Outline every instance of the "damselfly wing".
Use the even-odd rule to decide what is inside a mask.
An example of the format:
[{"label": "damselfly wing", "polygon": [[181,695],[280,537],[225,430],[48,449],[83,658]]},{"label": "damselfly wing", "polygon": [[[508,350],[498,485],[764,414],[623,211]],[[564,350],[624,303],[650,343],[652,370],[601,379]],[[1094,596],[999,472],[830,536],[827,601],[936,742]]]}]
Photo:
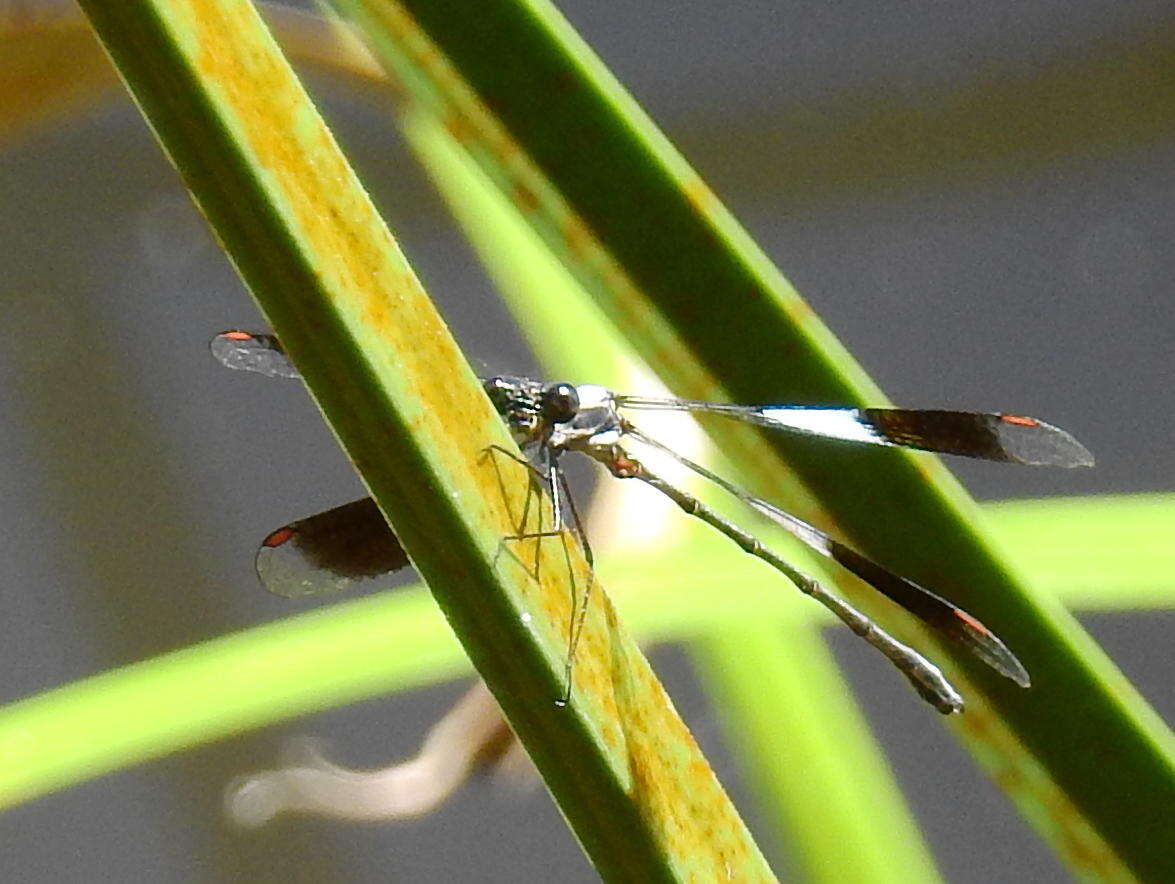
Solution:
[{"label": "damselfly wing", "polygon": [[257,574],[263,586],[273,593],[290,598],[319,595],[345,590],[357,581],[395,572],[410,564],[406,553],[384,519],[373,499],[363,498],[287,525],[272,532],[262,541],[255,558]]},{"label": "damselfly wing", "polygon": [[[962,698],[933,664],[886,633],[869,618],[770,551],[752,535],[654,473],[620,446],[627,439],[659,450],[742,501],[817,552],[833,560],[940,633],[1024,688],[1030,685],[1028,673],[1012,652],[981,622],[947,600],[884,567],[768,501],[753,496],[641,432],[621,411],[671,410],[713,414],[774,429],[849,442],[901,447],[1004,462],[1069,467],[1093,465],[1092,455],[1066,431],[1034,418],[1007,414],[927,410],[778,405],[749,406],[621,395],[596,385],[549,384],[525,378],[502,376],[482,379],[487,393],[520,446],[535,453],[552,498],[556,529],[561,530],[565,505],[573,514],[558,460],[565,451],[576,450],[602,463],[615,477],[640,479],[673,499],[685,512],[704,521],[790,579],[888,657],[928,701],[943,713],[962,710]],[[365,499],[296,522],[268,535],[257,556],[258,573],[265,588],[283,596],[303,596],[336,591],[358,578],[396,570],[408,563],[401,547],[373,502]],[[274,336],[228,330],[211,341],[212,353],[227,367],[278,377],[300,377]],[[568,659],[573,657],[578,630],[573,630]]]},{"label": "damselfly wing", "polygon": [[1038,419],[1021,415],[889,408],[831,408],[797,405],[741,406],[682,400],[616,395],[616,403],[620,408],[672,410],[717,414],[769,428],[839,440],[905,448],[989,460],[1034,465],[1070,467],[1093,466],[1093,455],[1066,431]]}]

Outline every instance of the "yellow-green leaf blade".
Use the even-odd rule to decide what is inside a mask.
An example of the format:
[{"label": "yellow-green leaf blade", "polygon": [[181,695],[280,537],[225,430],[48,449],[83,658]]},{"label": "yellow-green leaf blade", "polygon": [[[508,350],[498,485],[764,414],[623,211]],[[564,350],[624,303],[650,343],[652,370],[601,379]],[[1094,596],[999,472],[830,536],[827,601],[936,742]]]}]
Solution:
[{"label": "yellow-green leaf blade", "polygon": [[[418,101],[435,112],[546,239],[647,360],[681,395],[746,402],[794,401],[884,405],[878,391],[551,6],[541,0],[489,0],[468,16],[453,15],[458,4],[417,0],[342,0]],[[1015,796],[1070,863],[1087,874],[1135,873],[1156,878],[1175,876],[1165,811],[1175,800],[1175,745],[1170,732],[1075,622],[1058,606],[1030,591],[978,527],[977,508],[938,462],[891,451],[850,450],[799,440],[769,439],[715,425],[724,452],[741,461],[762,492],[795,502],[774,466],[784,460],[820,500],[819,509],[800,501],[801,514],[839,528],[867,552],[960,603],[991,625],[1025,661],[1038,687],[1026,693],[960,656],[954,665],[977,702],[959,729],[1002,782],[1020,784]],[[1113,746],[1116,776],[1108,780],[1100,756],[1090,746]]]},{"label": "yellow-green leaf blade", "polygon": [[[672,542],[645,541],[638,550],[601,548],[599,568],[613,586],[631,584],[622,604],[640,611],[640,621],[660,621],[660,629],[684,640],[738,757],[766,824],[804,859],[811,880],[936,881],[935,865],[883,756],[819,635],[815,607],[704,525],[686,524]],[[553,377],[585,378],[616,387],[630,381],[631,353],[570,275],[442,127],[427,113],[413,112],[402,121],[408,139]],[[597,495],[621,507],[624,490],[611,483]],[[672,629],[684,617],[695,621],[695,630]],[[630,528],[645,520],[638,514]]]},{"label": "yellow-green leaf blade", "polygon": [[770,872],[651,672],[598,588],[577,652],[577,700],[570,709],[557,708],[573,600],[589,578],[580,554],[542,546],[542,582],[531,580],[520,557],[503,552],[502,538],[512,533],[528,487],[526,471],[486,455],[490,445],[512,447],[509,436],[405,260],[250,4],[236,0],[87,0],[83,6],[145,113],[307,382],[310,389],[536,763],[591,858],[606,875],[650,880],[712,876],[725,868],[746,879],[770,879]]}]

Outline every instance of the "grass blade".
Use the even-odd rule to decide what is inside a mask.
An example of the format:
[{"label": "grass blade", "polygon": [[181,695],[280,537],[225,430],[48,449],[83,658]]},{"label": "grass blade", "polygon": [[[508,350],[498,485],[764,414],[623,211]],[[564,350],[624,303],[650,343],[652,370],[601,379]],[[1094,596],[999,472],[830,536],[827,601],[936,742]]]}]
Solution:
[{"label": "grass blade", "polygon": [[[1039,589],[1054,593],[1067,604],[1103,608],[1171,605],[1172,590],[1168,577],[1166,543],[1169,504],[1136,496],[1115,503],[1097,499],[1065,501],[1017,502],[998,505],[990,522],[997,539],[1011,553],[1021,570]],[[704,594],[676,594],[671,608],[656,591],[658,583],[673,577],[653,566],[652,595],[631,599],[626,609],[647,635],[667,637],[694,635],[715,621],[715,612],[707,610]],[[753,598],[743,603],[732,599],[732,610],[722,614],[720,620],[755,614]],[[275,701],[271,710],[258,714],[258,720],[270,720],[268,716],[296,714]],[[1067,537],[1083,537],[1080,543],[1056,546],[1045,542]],[[119,763],[124,764],[142,756],[129,749]],[[703,567],[704,557],[691,564],[684,558],[682,568]],[[148,743],[140,750],[151,755],[163,749],[153,748]],[[186,690],[181,679],[176,690]],[[1003,526],[1014,523],[1016,527],[1010,531]],[[68,70],[71,75],[78,73],[72,65]],[[628,570],[621,561],[617,570]]]},{"label": "grass blade", "polygon": [[[675,525],[680,536],[672,545],[645,540],[628,546],[628,572],[645,575],[661,558],[697,587],[696,600],[711,610],[720,607],[710,595],[713,586],[738,584],[740,593],[781,601],[778,615],[761,624],[755,616],[715,619],[688,644],[718,713],[725,721],[750,785],[771,828],[803,857],[811,880],[936,881],[933,862],[885,760],[820,637],[808,605],[757,569],[722,569],[737,553],[705,528]],[[587,378],[623,390],[631,383],[622,342],[540,240],[432,116],[418,112],[408,114],[402,125],[413,147],[553,377]],[[609,532],[615,541],[604,548],[605,558],[626,553],[622,538],[659,514],[644,511],[641,493],[606,479],[591,512],[610,505],[608,519],[626,524]],[[657,592],[667,616],[680,606],[673,592]],[[605,565],[614,585],[626,572]],[[681,514],[671,511],[666,517],[678,523]],[[648,589],[652,580],[637,578]]]},{"label": "grass blade", "polygon": [[552,543],[541,546],[541,584],[531,580],[518,555],[503,554],[502,537],[512,533],[529,487],[525,470],[503,468],[485,454],[491,444],[511,448],[509,436],[417,280],[251,5],[240,0],[86,0],[84,9],[128,85],[307,382],[308,386],[537,765],[592,860],[605,876],[657,880],[733,873],[744,879],[770,879],[770,872],[651,672],[599,591],[584,632],[577,663],[577,700],[569,711],[557,708],[573,600],[586,584],[587,569],[578,551]]},{"label": "grass blade", "polygon": [[[881,405],[883,397],[552,6],[540,0],[489,0],[470,15],[454,14],[459,4],[419,0],[340,0],[419,104],[439,117],[567,265],[638,351],[681,396],[740,402],[786,401]],[[973,503],[939,462],[892,451],[848,451],[714,425],[712,432],[763,493],[792,505],[798,514],[845,533],[867,552],[964,605],[997,630],[1029,666],[1038,687],[1025,693],[959,658],[955,677],[966,676],[972,711],[956,725],[975,753],[1072,865],[1086,875],[1134,874],[1159,879],[1175,875],[1163,809],[1175,802],[1175,745],[1171,733],[1095,644],[1059,606],[1031,591],[986,538]],[[820,501],[817,508],[780,478],[784,461]],[[1108,779],[1097,746],[1114,747],[1115,777]],[[886,519],[877,513],[900,499],[901,511]]]},{"label": "grass blade", "polygon": [[[468,671],[468,662],[423,586],[343,603],[262,626],[58,688],[0,709],[0,755],[11,762],[0,769],[0,806],[9,806],[114,770],[254,727],[394,691],[430,685]],[[785,596],[765,594],[738,560],[717,569],[713,563],[723,555],[721,540],[704,531],[683,545],[608,558],[600,565],[626,620],[642,641],[702,641],[734,634],[756,623],[797,630],[796,614],[808,612],[825,621],[822,611],[788,605]],[[1097,524],[1126,509],[1145,517],[1154,534],[1115,551],[1126,557],[1136,550],[1144,559],[1153,537],[1169,536],[1175,523],[1175,502],[1167,495],[1137,495],[1111,499],[1105,511],[1099,498],[992,504],[992,522],[997,534],[1009,544],[1031,546],[1036,538],[1054,536],[1071,518]],[[1175,607],[1175,587],[1156,595],[1153,572],[1143,574],[1141,584],[1132,587],[1114,561],[1085,574],[1091,586],[1104,586],[1117,606],[1133,608],[1136,592],[1141,603]],[[1035,579],[1078,608],[1088,599],[1096,611],[1104,609],[1105,601],[1079,586],[1069,598],[1067,578],[1054,583],[1029,560],[1025,566]],[[719,579],[730,583],[721,607],[714,606],[712,588]],[[166,715],[142,713],[162,702],[171,704]]]}]

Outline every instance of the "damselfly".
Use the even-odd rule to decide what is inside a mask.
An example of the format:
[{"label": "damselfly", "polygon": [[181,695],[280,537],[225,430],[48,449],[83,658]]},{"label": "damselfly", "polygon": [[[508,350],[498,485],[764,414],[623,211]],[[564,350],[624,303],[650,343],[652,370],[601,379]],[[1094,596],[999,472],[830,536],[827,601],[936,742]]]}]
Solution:
[{"label": "damselfly", "polygon": [[[546,485],[553,507],[552,532],[563,531],[566,511],[591,563],[590,552],[558,461],[566,451],[579,451],[602,464],[614,477],[639,479],[666,495],[688,513],[711,525],[747,552],[778,570],[891,660],[927,701],[944,714],[962,710],[963,699],[934,664],[884,631],[868,617],[766,548],[758,539],[683,490],[667,482],[624,451],[622,440],[633,439],[661,452],[723,489],[818,553],[833,560],[935,630],[1022,687],[1030,686],[1029,674],[1013,653],[981,622],[947,600],[876,563],[813,526],[738,487],[641,432],[622,412],[661,410],[713,414],[773,429],[857,443],[908,448],[1004,462],[1069,467],[1093,465],[1091,453],[1064,430],[1033,418],[1016,415],[951,411],[787,405],[747,406],[617,394],[599,385],[542,382],[520,377],[499,376],[482,379],[485,390],[518,444],[535,457],[534,469]],[[409,564],[406,554],[369,497],[290,524],[266,536],[256,556],[258,576],[267,590],[290,598],[340,590],[355,580],[398,570]],[[300,377],[274,336],[229,330],[213,338],[212,353],[226,367],[281,377]],[[577,626],[572,629],[568,654],[568,692],[576,641],[586,604],[583,600]]]}]

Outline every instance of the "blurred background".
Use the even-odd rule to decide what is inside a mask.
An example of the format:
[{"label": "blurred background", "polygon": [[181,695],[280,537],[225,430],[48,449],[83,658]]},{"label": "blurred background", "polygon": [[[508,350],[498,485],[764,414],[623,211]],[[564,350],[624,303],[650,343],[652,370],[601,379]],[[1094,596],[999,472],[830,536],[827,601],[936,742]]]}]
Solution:
[{"label": "blurred background", "polygon": [[[1036,471],[950,462],[979,499],[1175,489],[1175,373],[1172,369],[1175,169],[1175,8],[1162,0],[992,0],[977,4],[924,4],[879,0],[816,4],[776,0],[722,6],[695,0],[637,4],[560,0],[559,7],[896,403],[1035,414],[1072,430],[1099,458],[1095,471]],[[121,97],[36,129],[0,153],[0,575],[4,605],[2,703],[312,606],[267,596],[256,587],[251,563],[257,540],[276,526],[360,495],[363,490],[300,385],[229,374],[208,357],[207,340],[224,327],[263,328],[256,310],[134,108]],[[111,775],[19,807],[0,818],[0,878],[13,881],[417,881],[595,880],[548,796],[476,779],[431,817],[381,826],[286,818],[256,832],[235,831],[221,816],[221,791],[233,776],[272,764],[284,735],[317,734],[340,762],[373,767],[407,756],[467,685],[454,683],[304,718]],[[829,635],[949,881],[1070,880],[1065,870],[906,685],[849,636]],[[468,354],[496,371],[539,371],[466,245],[380,109],[338,79],[316,75],[308,81],[343,145]],[[1168,722],[1175,718],[1170,612],[1082,615],[1082,621]],[[677,705],[753,828],[756,810],[683,653],[669,645],[650,652]],[[760,842],[780,877],[790,876],[788,845],[761,831]],[[38,8],[29,2],[0,5],[0,16]]]}]

